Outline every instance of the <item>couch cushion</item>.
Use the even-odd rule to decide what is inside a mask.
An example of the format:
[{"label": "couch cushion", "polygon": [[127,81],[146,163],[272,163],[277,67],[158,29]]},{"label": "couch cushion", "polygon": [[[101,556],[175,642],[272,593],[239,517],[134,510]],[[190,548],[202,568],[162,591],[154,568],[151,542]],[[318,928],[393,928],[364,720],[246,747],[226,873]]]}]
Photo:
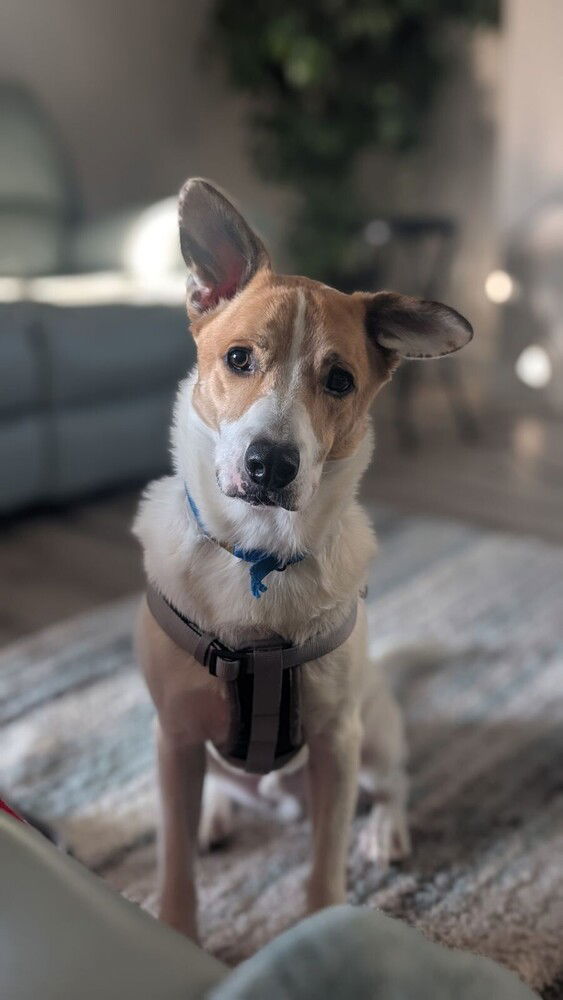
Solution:
[{"label": "couch cushion", "polygon": [[50,358],[52,396],[55,404],[83,404],[99,400],[135,396],[159,387],[170,386],[186,374],[194,359],[195,354],[183,309],[178,308],[125,305],[62,307],[44,305],[41,312],[47,350]]},{"label": "couch cushion", "polygon": [[44,420],[40,415],[0,420],[0,511],[5,512],[36,502],[42,495],[44,487],[48,453],[46,449]]},{"label": "couch cushion", "polygon": [[44,381],[44,369],[38,339],[34,309],[23,302],[11,304],[0,304],[0,415],[15,414],[37,409],[43,401],[45,392]]},{"label": "couch cushion", "polygon": [[0,421],[0,469],[10,473],[0,476],[0,511],[5,513],[30,505],[52,501],[63,501],[116,486],[142,482],[166,471],[169,463],[168,448],[169,431],[175,388],[171,387],[130,399],[100,402],[91,405],[5,418]]},{"label": "couch cushion", "polygon": [[53,428],[56,445],[56,466],[51,495],[53,499],[63,499],[116,485],[146,480],[166,470],[168,463],[168,439],[175,388],[169,387],[155,393],[74,408],[66,408],[55,415]]}]

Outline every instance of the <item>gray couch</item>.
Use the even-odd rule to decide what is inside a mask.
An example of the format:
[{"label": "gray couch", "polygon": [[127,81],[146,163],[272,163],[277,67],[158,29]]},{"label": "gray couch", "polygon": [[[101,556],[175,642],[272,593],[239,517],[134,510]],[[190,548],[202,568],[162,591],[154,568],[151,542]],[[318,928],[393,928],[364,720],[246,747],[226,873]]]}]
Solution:
[{"label": "gray couch", "polygon": [[[17,85],[1,84],[0,89],[0,411],[0,512],[12,512],[26,506],[70,499],[121,484],[143,481],[167,466],[167,431],[176,383],[192,364],[194,355],[183,306],[172,204],[165,203],[164,260],[147,260],[147,274],[139,270],[139,254],[131,253],[131,247],[154,249],[151,233],[162,234],[163,228],[152,210],[131,211],[87,225],[82,219],[72,177],[55,130],[29,94]],[[151,286],[153,273],[161,282]]]}]

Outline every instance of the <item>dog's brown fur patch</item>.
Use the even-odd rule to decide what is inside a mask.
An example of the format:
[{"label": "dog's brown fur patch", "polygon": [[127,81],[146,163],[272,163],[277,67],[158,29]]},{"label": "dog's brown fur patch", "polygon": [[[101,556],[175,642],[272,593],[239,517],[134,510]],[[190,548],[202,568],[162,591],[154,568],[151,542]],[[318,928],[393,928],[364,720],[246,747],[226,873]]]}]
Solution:
[{"label": "dog's brown fur patch", "polygon": [[[280,390],[291,375],[287,366],[299,367],[299,399],[306,406],[323,458],[343,458],[354,451],[365,431],[368,409],[375,395],[390,377],[394,364],[393,353],[380,349],[366,331],[366,296],[360,294],[348,295],[306,278],[276,275],[264,267],[233,300],[194,320],[191,326],[198,348],[198,380],[194,393],[194,404],[203,421],[216,429],[221,422],[238,420],[257,399],[274,390]],[[341,364],[353,374],[356,388],[346,396],[337,399],[325,391],[324,382],[333,364]],[[234,346],[251,349],[256,360],[256,371],[244,376],[232,372],[224,361],[228,352]],[[297,357],[291,349],[300,307],[300,298],[304,303],[304,328]]]}]

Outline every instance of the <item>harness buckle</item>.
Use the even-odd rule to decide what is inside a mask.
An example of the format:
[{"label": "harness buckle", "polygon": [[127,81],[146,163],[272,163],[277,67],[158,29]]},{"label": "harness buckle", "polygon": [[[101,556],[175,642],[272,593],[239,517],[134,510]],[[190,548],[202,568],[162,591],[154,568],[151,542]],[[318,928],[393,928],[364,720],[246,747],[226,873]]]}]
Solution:
[{"label": "harness buckle", "polygon": [[207,666],[210,674],[220,679],[228,682],[236,680],[239,674],[244,654],[229,649],[216,639],[208,646]]}]

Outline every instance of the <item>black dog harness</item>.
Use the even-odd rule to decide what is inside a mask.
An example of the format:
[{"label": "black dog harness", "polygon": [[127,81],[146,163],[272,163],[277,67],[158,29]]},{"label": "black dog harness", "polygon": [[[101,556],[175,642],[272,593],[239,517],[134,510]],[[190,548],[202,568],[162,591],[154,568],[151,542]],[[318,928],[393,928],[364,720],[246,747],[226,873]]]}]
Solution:
[{"label": "black dog harness", "polygon": [[265,774],[282,766],[295,756],[304,744],[302,729],[299,668],[302,664],[323,657],[344,643],[353,631],[357,616],[357,600],[353,605],[351,611],[339,626],[299,644],[292,644],[279,637],[263,642],[252,642],[240,649],[232,650],[210,634],[203,632],[183,615],[155,588],[149,584],[147,590],[148,607],[159,625],[174,643],[192,656],[210,673],[226,683],[230,705],[230,726],[226,742],[216,748],[227,761],[251,773]]}]

